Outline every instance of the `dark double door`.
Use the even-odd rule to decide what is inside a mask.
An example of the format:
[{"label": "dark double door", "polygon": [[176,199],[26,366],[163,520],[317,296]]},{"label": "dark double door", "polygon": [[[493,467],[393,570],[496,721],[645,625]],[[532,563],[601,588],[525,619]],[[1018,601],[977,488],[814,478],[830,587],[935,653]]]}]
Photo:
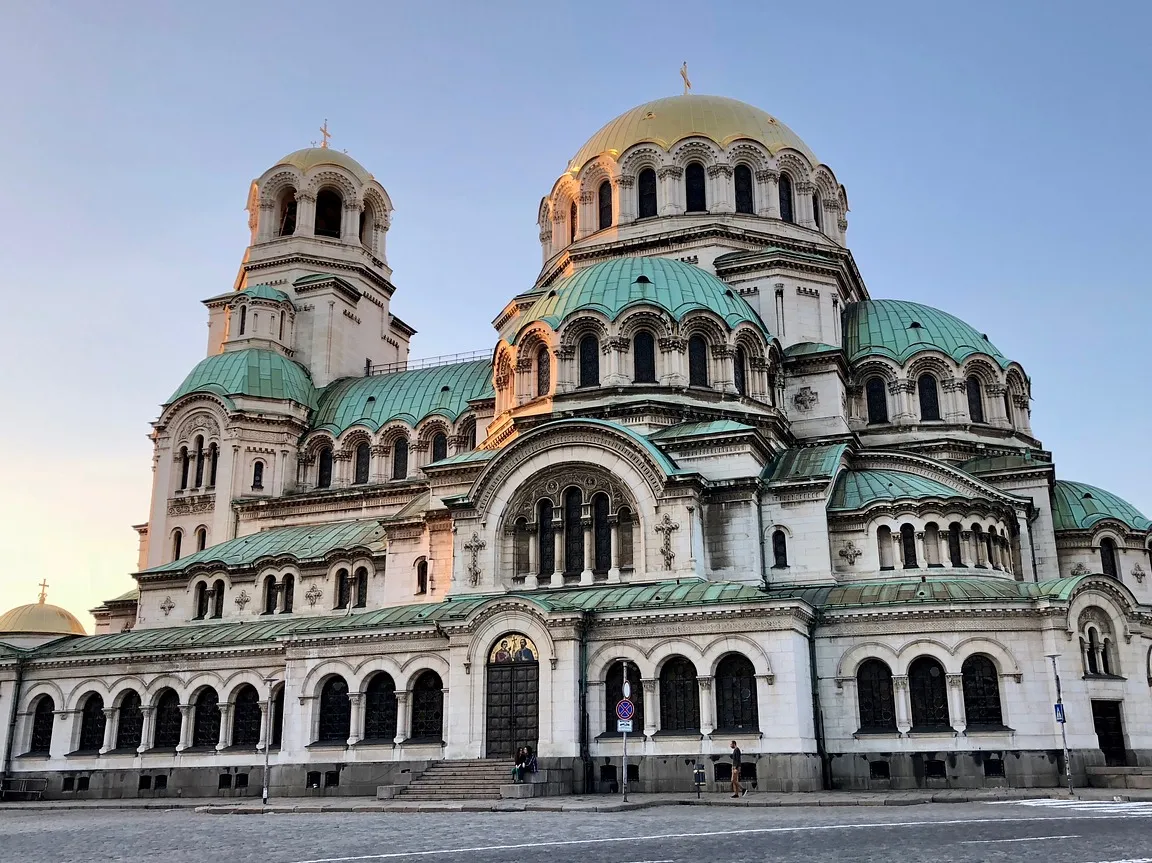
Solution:
[{"label": "dark double door", "polygon": [[539,689],[539,665],[535,662],[518,662],[503,664],[490,664],[487,668],[487,757],[511,760],[520,746],[530,746],[536,751],[538,732]]},{"label": "dark double door", "polygon": [[1092,700],[1093,721],[1100,748],[1104,755],[1107,766],[1126,766],[1127,758],[1121,712],[1121,701]]}]

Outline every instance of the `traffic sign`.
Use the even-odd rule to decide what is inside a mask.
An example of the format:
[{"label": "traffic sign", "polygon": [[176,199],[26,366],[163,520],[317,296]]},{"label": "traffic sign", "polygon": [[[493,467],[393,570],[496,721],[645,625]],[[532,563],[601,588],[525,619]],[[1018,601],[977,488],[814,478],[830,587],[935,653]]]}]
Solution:
[{"label": "traffic sign", "polygon": [[1063,703],[1058,703],[1054,705],[1056,721],[1059,723],[1065,723],[1066,721]]},{"label": "traffic sign", "polygon": [[618,733],[633,733],[633,720],[621,720],[617,719],[617,729]]},{"label": "traffic sign", "polygon": [[618,702],[616,709],[616,714],[619,720],[631,720],[635,712],[635,705],[629,699],[625,698]]},{"label": "traffic sign", "polygon": [[622,694],[625,699],[630,699],[631,695],[631,687],[629,682],[625,680],[622,686]]}]

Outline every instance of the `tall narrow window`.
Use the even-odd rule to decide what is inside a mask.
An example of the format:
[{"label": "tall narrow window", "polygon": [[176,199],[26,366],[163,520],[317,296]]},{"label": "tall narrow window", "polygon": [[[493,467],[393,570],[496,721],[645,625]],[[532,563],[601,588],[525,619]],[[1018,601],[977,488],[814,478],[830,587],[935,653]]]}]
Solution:
[{"label": "tall narrow window", "polygon": [[389,744],[393,743],[397,730],[398,704],[394,680],[389,674],[382,672],[377,674],[369,681],[364,700],[364,740],[369,741],[377,741]]},{"label": "tall narrow window", "polygon": [[617,530],[618,562],[621,568],[632,567],[634,562],[634,533],[633,529],[634,517],[630,509],[622,508],[617,513]]},{"label": "tall narrow window", "polygon": [[354,484],[365,484],[369,482],[370,464],[370,445],[366,442],[361,442],[356,446],[355,453],[355,461]]},{"label": "tall narrow window", "polygon": [[655,345],[653,335],[645,329],[637,332],[633,340],[634,364],[634,383],[656,383],[655,356]]},{"label": "tall narrow window", "polygon": [[781,530],[775,530],[772,535],[773,567],[779,569],[788,568],[787,549],[787,542],[785,533]]},{"label": "tall narrow window", "polygon": [[934,421],[940,419],[938,388],[935,377],[929,374],[923,374],[918,378],[917,385],[919,397],[921,421]]},{"label": "tall narrow window", "polygon": [[902,548],[904,560],[904,568],[918,568],[915,534],[915,530],[911,524],[903,524],[900,529]]},{"label": "tall narrow window", "polygon": [[345,743],[350,735],[351,717],[351,705],[346,681],[342,677],[333,676],[325,683],[321,692],[319,708],[318,742]]},{"label": "tall narrow window", "polygon": [[55,706],[53,699],[49,696],[45,695],[38,698],[34,708],[30,744],[28,754],[46,754],[50,753],[54,719]]},{"label": "tall narrow window", "polygon": [[362,567],[356,570],[355,575],[355,602],[354,607],[361,608],[366,607],[367,602],[368,582],[368,573],[366,569]]},{"label": "tall narrow window", "polygon": [[747,396],[747,355],[743,347],[738,347],[735,352],[733,369],[734,377],[734,385],[740,396]]},{"label": "tall narrow window", "polygon": [[593,530],[594,552],[593,571],[599,573],[607,573],[611,565],[611,527],[609,523],[609,497],[604,494],[597,494],[592,500],[593,518]]},{"label": "tall narrow window", "polygon": [[960,568],[964,567],[961,541],[962,526],[958,523],[949,524],[948,535],[949,561],[951,566],[955,568]]},{"label": "tall narrow window", "polygon": [[574,200],[570,205],[569,216],[570,239],[569,242],[571,243],[575,241],[577,234],[577,205]]},{"label": "tall narrow window", "polygon": [[999,677],[993,662],[986,656],[977,654],[966,659],[962,666],[962,684],[966,722],[969,728],[998,728],[1003,726],[1003,721],[999,687]]},{"label": "tall narrow window", "polygon": [[289,236],[295,233],[297,215],[297,204],[296,193],[294,189],[287,189],[281,198],[280,205],[280,216],[277,236]]},{"label": "tall narrow window", "polygon": [[969,376],[966,380],[966,391],[970,421],[976,423],[985,423],[985,416],[983,402],[981,382],[976,376]]},{"label": "tall narrow window", "polygon": [[554,571],[555,541],[553,522],[553,503],[547,499],[541,499],[537,505],[538,553],[538,575],[549,575]]},{"label": "tall narrow window", "polygon": [[[607,671],[605,682],[605,723],[606,733],[611,734],[615,732],[617,719],[616,708],[620,701],[624,699],[623,686],[626,677],[631,689],[631,693],[634,703],[633,726],[640,729],[644,728],[644,719],[641,674],[635,663],[613,662]],[[625,665],[628,669],[625,675]]]},{"label": "tall narrow window", "polygon": [[216,690],[211,687],[205,687],[199,694],[194,702],[193,721],[193,747],[213,747],[218,743],[221,721],[221,715],[219,709],[219,698]]},{"label": "tall narrow window", "polygon": [[339,569],[336,574],[336,609],[344,609],[348,608],[350,597],[350,572],[346,569]]},{"label": "tall narrow window", "polygon": [[416,594],[423,595],[428,592],[428,561],[423,559],[417,563],[416,572]]},{"label": "tall narrow window", "polygon": [[747,165],[741,164],[735,167],[734,172],[735,198],[735,208],[737,213],[754,214],[753,178],[751,170]]},{"label": "tall narrow window", "polygon": [[262,714],[259,695],[254,686],[246,684],[239,688],[234,699],[232,733],[232,746],[254,746],[259,742],[262,723]]},{"label": "tall narrow window", "polygon": [[173,532],[172,543],[172,557],[173,561],[180,559],[182,542],[183,530],[177,529]]},{"label": "tall narrow window", "polygon": [[657,179],[655,169],[647,168],[640,172],[637,179],[638,201],[638,218],[648,218],[657,216]]},{"label": "tall narrow window", "polygon": [[97,752],[102,748],[107,718],[104,713],[104,700],[98,693],[92,693],[85,699],[81,712],[80,733],[77,750],[85,752]]},{"label": "tall narrow window", "polygon": [[206,528],[201,527],[196,530],[196,541],[197,551],[203,551],[206,547],[207,535]]},{"label": "tall narrow window", "polygon": [[1119,574],[1117,558],[1117,545],[1113,539],[1106,537],[1102,539],[1100,548],[1101,564],[1101,572],[1105,575],[1114,578],[1119,578]]},{"label": "tall narrow window", "polygon": [[316,196],[315,213],[315,236],[339,239],[341,235],[341,223],[343,203],[339,194],[330,189],[324,189]]},{"label": "tall narrow window", "polygon": [[661,730],[666,732],[681,731],[698,731],[700,723],[699,687],[696,668],[689,660],[681,656],[674,656],[665,662],[659,674],[659,691]]},{"label": "tall narrow window", "polygon": [[206,582],[200,582],[195,586],[194,595],[194,619],[198,620],[206,617],[208,613],[209,599],[208,590]]},{"label": "tall narrow window", "polygon": [[690,386],[709,387],[707,343],[703,336],[695,335],[690,338],[688,342],[689,380]]},{"label": "tall narrow window", "polygon": [[691,162],[685,170],[685,180],[686,212],[707,212],[705,171],[703,165],[698,162]]},{"label": "tall narrow window", "polygon": [[782,172],[779,177],[778,184],[780,211],[780,216],[783,221],[791,223],[794,222],[794,214],[792,184],[790,177]]},{"label": "tall narrow window", "polygon": [[888,414],[886,388],[884,380],[878,377],[872,377],[865,384],[868,419],[869,424],[887,423],[889,421]]},{"label": "tall narrow window", "polygon": [[729,654],[720,661],[715,673],[716,729],[730,732],[759,732],[758,711],[755,671],[751,661],[741,654]]},{"label": "tall narrow window", "polygon": [[435,671],[425,671],[420,674],[412,687],[411,706],[412,713],[410,734],[413,740],[441,742],[443,734],[443,706],[444,694],[442,680]]},{"label": "tall narrow window", "polygon": [[812,196],[813,218],[815,226],[818,230],[822,230],[822,202],[821,197],[818,191],[814,191]]},{"label": "tall narrow window", "polygon": [[542,347],[537,351],[535,361],[536,365],[537,393],[537,397],[544,397],[548,395],[550,391],[550,362],[549,351],[547,347]]},{"label": "tall narrow window", "polygon": [[406,479],[408,475],[408,442],[404,439],[397,439],[393,446],[392,480],[399,480]]},{"label": "tall narrow window", "polygon": [[606,229],[612,225],[613,217],[613,207],[611,183],[606,180],[600,184],[598,191],[598,226],[600,230]]},{"label": "tall narrow window", "polygon": [[218,580],[213,584],[212,595],[212,617],[216,619],[222,618],[223,613],[225,589],[225,584],[223,580]]},{"label": "tall narrow window", "polygon": [[595,335],[586,335],[579,341],[579,387],[593,387],[599,385],[599,342]]},{"label": "tall narrow window", "polygon": [[195,488],[200,489],[203,484],[205,459],[204,458],[204,438],[198,435],[195,440]]},{"label": "tall narrow window", "polygon": [[912,662],[908,671],[913,730],[942,730],[950,727],[946,682],[943,668],[938,661],[930,657],[920,657]]},{"label": "tall narrow window", "polygon": [[332,449],[325,447],[319,451],[318,463],[317,488],[330,488],[332,480],[332,468],[333,464]]},{"label": "tall narrow window", "polygon": [[571,488],[564,494],[564,506],[565,574],[578,574],[583,570],[584,552],[584,532],[582,522],[582,496],[579,489]]},{"label": "tall narrow window", "polygon": [[264,614],[271,614],[275,613],[277,609],[278,592],[277,587],[277,582],[274,576],[270,575],[265,578],[264,585]]},{"label": "tall narrow window", "polygon": [[239,331],[238,335],[243,336],[246,330],[246,305],[241,305],[240,310]]},{"label": "tall narrow window", "polygon": [[1007,422],[1010,427],[1015,428],[1015,422],[1011,394],[1006,391],[1003,396],[1004,411]]},{"label": "tall narrow window", "polygon": [[860,730],[866,732],[896,731],[896,718],[892,675],[888,666],[879,659],[869,659],[861,664],[857,672],[857,693],[859,709]]},{"label": "tall narrow window", "polygon": [[878,557],[881,570],[892,570],[895,566],[895,557],[892,542],[892,530],[887,526],[880,526],[877,530]]},{"label": "tall narrow window", "polygon": [[190,459],[189,452],[187,447],[182,447],[180,456],[181,468],[179,490],[187,490],[190,470]]},{"label": "tall narrow window", "polygon": [[477,431],[475,419],[470,419],[465,423],[463,435],[465,440],[464,445],[467,451],[475,450],[477,442]]},{"label": "tall narrow window", "polygon": [[432,461],[436,462],[447,458],[447,436],[443,433],[438,433],[433,436],[431,450],[432,448]]},{"label": "tall narrow window", "polygon": [[924,544],[924,550],[925,564],[929,567],[938,567],[942,566],[940,558],[940,547],[939,526],[934,522],[930,522],[925,525],[923,546]]},{"label": "tall narrow window", "polygon": [[157,749],[174,750],[181,740],[182,714],[180,708],[180,699],[176,692],[171,689],[164,689],[155,703],[155,726],[153,746]]},{"label": "tall narrow window", "polygon": [[253,465],[252,482],[252,490],[263,490],[264,463],[258,459]]},{"label": "tall narrow window", "polygon": [[212,443],[209,447],[209,471],[208,488],[214,488],[216,484],[219,455],[219,448],[216,443]]},{"label": "tall narrow window", "polygon": [[143,725],[143,714],[140,696],[134,690],[130,690],[121,698],[118,714],[117,731],[115,743],[115,748],[119,750],[135,750],[141,745]]},{"label": "tall narrow window", "polygon": [[294,604],[294,584],[295,580],[293,575],[289,573],[284,575],[281,589],[283,597],[281,613],[292,613]]}]

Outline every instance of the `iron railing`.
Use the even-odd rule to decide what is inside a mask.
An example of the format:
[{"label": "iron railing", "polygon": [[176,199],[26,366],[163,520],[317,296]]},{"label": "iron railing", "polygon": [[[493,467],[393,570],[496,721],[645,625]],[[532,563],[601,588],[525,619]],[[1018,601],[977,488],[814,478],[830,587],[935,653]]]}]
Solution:
[{"label": "iron railing", "polygon": [[478,351],[463,352],[413,360],[411,359],[397,362],[380,364],[372,364],[370,359],[365,359],[365,376],[389,374],[399,372],[423,369],[452,364],[489,359],[492,351],[486,350],[476,350]]}]

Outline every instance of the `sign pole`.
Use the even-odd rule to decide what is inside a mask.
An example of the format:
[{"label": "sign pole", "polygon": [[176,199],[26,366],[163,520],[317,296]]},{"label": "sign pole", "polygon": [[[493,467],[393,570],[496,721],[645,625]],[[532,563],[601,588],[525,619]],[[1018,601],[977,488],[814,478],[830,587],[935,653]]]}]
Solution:
[{"label": "sign pole", "polygon": [[1052,664],[1055,680],[1057,698],[1056,703],[1056,712],[1058,716],[1058,721],[1061,731],[1066,778],[1067,779],[1069,795],[1074,797],[1073,780],[1066,731],[1066,719],[1063,708],[1061,682],[1057,665],[1058,654],[1049,654]]}]

